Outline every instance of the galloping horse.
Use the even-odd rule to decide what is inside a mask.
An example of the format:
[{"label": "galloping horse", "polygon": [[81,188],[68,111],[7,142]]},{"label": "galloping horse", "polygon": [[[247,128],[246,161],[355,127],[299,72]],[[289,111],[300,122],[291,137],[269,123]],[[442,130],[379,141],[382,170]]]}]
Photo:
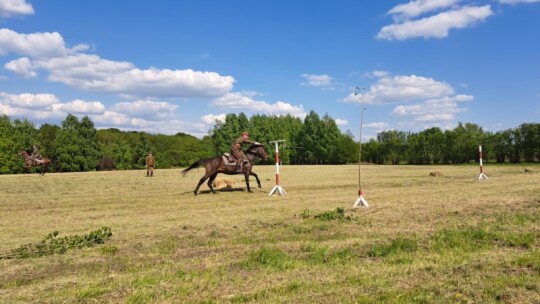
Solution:
[{"label": "galloping horse", "polygon": [[42,172],[39,174],[43,176],[51,163],[51,161],[49,158],[43,157],[39,159],[32,160],[32,158],[28,153],[28,152],[24,150],[20,150],[19,154],[18,155],[23,157],[24,158],[25,166],[25,170],[27,174],[33,166],[41,166],[42,168]]},{"label": "galloping horse", "polygon": [[259,188],[261,188],[261,183],[256,173],[252,172],[252,164],[256,156],[257,157],[262,157],[265,161],[268,157],[268,156],[262,145],[252,145],[245,153],[248,160],[243,166],[242,172],[237,172],[237,166],[235,163],[229,164],[225,158],[227,156],[218,156],[211,158],[205,158],[197,160],[188,168],[182,171],[182,175],[184,176],[191,170],[204,164],[206,172],[204,176],[199,181],[197,186],[194,191],[194,194],[197,195],[200,187],[204,182],[205,180],[209,178],[207,185],[208,185],[212,193],[216,193],[212,185],[215,178],[220,173],[231,175],[240,174],[244,174],[248,192],[252,192],[249,183],[249,176],[253,175],[256,179]]}]

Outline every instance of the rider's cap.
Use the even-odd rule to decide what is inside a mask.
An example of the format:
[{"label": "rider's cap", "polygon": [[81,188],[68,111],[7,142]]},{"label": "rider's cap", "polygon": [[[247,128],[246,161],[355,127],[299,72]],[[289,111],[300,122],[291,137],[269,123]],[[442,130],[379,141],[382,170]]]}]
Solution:
[{"label": "rider's cap", "polygon": [[244,131],[242,134],[242,136],[249,136],[248,132]]}]

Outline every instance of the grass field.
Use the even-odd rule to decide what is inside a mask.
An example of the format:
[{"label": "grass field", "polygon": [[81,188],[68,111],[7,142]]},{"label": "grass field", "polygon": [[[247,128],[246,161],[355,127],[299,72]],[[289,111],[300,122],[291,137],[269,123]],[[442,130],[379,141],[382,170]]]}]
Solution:
[{"label": "grass field", "polygon": [[[524,172],[524,166],[486,166],[488,181],[478,181],[478,166],[362,166],[362,183],[370,208],[350,209],[357,196],[358,166],[281,166],[281,184],[287,193],[287,197],[267,196],[274,185],[274,166],[254,166],[264,186],[259,190],[253,177],[250,184],[255,193],[247,193],[241,176],[217,176],[233,179],[236,183],[231,190],[210,194],[205,184],[197,197],[192,192],[204,170],[195,170],[183,178],[178,170],[156,170],[154,178],[145,178],[145,171],[130,171],[19,175],[1,175],[0,181],[0,303],[389,303],[540,303],[540,166],[527,165],[533,172]],[[13,250],[29,243],[37,244],[53,231],[59,231],[58,237],[85,235],[102,227],[111,227],[113,237],[95,246],[69,249],[65,253],[26,258],[13,256]],[[429,177],[430,171],[443,171],[444,177]]]}]

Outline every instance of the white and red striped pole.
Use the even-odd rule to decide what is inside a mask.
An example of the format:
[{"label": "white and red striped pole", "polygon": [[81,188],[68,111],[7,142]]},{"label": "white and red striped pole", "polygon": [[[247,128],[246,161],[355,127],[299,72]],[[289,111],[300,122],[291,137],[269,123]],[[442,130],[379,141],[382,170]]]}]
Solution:
[{"label": "white and red striped pole", "polygon": [[483,158],[482,147],[480,144],[479,148],[479,152],[480,170],[480,174],[478,178],[480,180],[490,179],[485,175],[485,173],[483,171]]},{"label": "white and red striped pole", "polygon": [[279,152],[278,148],[279,142],[285,142],[285,140],[276,140],[269,143],[274,143],[275,145],[275,149],[276,169],[276,184],[273,189],[272,189],[268,195],[270,196],[274,194],[276,192],[281,196],[285,196],[286,194],[284,190],[280,185],[279,164]]}]

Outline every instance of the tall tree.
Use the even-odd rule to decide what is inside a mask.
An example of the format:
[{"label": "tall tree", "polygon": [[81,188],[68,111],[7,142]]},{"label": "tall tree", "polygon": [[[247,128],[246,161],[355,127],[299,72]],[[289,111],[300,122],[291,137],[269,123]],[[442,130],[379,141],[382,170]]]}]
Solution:
[{"label": "tall tree", "polygon": [[392,164],[395,165],[400,163],[401,158],[405,151],[406,133],[402,131],[392,130],[388,131],[384,131],[378,134],[377,137],[378,141],[382,143],[383,153]]},{"label": "tall tree", "polygon": [[82,171],[86,171],[93,170],[97,168],[99,163],[102,156],[102,147],[99,141],[99,137],[92,121],[88,116],[84,116],[81,120],[79,127],[79,134],[82,140],[83,145],[81,151],[82,155],[85,159],[84,166]]},{"label": "tall tree", "polygon": [[155,153],[157,153],[152,150],[155,150],[150,145],[147,139],[147,137],[144,133],[140,133],[139,139],[133,149],[132,156],[132,162],[133,168],[138,169],[143,169],[145,166],[146,157],[150,152]]},{"label": "tall tree", "polygon": [[55,154],[57,166],[61,171],[66,171],[70,172],[77,171],[84,171],[95,170],[98,166],[101,155],[101,147],[98,141],[97,133],[91,120],[86,116],[79,122],[78,118],[72,114],[68,114],[66,118],[62,123],[61,129],[57,133],[55,142],[56,150]]},{"label": "tall tree", "polygon": [[310,110],[310,113],[305,117],[303,125],[297,137],[297,141],[304,149],[300,151],[304,161],[307,163],[315,164],[320,163],[320,151],[322,150],[320,139],[320,131],[321,123],[320,118],[316,112]]},{"label": "tall tree", "polygon": [[10,119],[7,115],[0,115],[0,174],[17,173],[22,172],[22,163],[17,155],[18,150],[27,146],[18,146],[14,137],[14,127]]}]

